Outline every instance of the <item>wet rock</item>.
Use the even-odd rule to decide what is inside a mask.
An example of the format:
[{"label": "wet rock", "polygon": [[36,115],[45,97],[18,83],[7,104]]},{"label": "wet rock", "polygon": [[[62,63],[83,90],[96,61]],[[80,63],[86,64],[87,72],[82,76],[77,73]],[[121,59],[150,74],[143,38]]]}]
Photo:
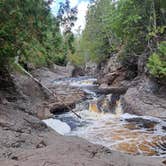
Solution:
[{"label": "wet rock", "polygon": [[51,113],[56,114],[61,114],[65,112],[70,111],[70,110],[75,108],[75,103],[66,103],[65,101],[65,104],[61,103],[62,104],[58,103],[52,104],[53,105],[49,107],[51,108],[50,111]]},{"label": "wet rock", "polygon": [[126,121],[134,124],[138,124],[136,125],[142,128],[153,129],[154,129],[154,128],[159,122],[154,121],[146,119],[140,118],[132,118],[128,119],[125,119]]},{"label": "wet rock", "polygon": [[116,95],[120,94],[119,95],[126,93],[127,89],[128,88],[122,87],[116,87],[112,86],[106,87],[100,86],[96,91],[96,93],[108,95],[109,94],[118,94]]},{"label": "wet rock", "polygon": [[162,129],[166,131],[166,126],[162,126]]},{"label": "wet rock", "polygon": [[165,160],[161,162],[164,163],[162,164],[166,165],[166,160]]}]

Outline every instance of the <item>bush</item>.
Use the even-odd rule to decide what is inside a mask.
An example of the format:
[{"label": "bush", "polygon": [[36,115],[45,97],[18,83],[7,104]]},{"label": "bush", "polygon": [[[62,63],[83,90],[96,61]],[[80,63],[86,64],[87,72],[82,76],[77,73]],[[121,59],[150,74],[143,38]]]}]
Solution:
[{"label": "bush", "polygon": [[166,41],[164,41],[160,43],[158,48],[156,52],[155,52],[150,56],[148,61],[147,66],[151,74],[155,77],[160,79],[165,78],[166,78]]},{"label": "bush", "polygon": [[68,59],[73,65],[78,66],[83,66],[85,63],[85,59],[83,55],[82,57],[80,53],[80,55],[78,54],[70,54],[68,57]]}]

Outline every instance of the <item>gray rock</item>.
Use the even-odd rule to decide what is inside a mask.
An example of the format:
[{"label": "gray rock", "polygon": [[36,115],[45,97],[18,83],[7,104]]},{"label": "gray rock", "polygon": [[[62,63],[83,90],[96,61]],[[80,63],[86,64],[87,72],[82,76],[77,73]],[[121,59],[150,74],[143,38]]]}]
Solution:
[{"label": "gray rock", "polygon": [[98,67],[96,63],[91,62],[87,62],[85,66],[85,71],[86,75],[88,75],[92,76],[96,75],[97,70],[97,66]]},{"label": "gray rock", "polygon": [[103,74],[104,72],[104,74],[109,73],[115,71],[122,66],[121,65],[119,62],[117,54],[115,54],[111,56],[107,62],[104,68]]},{"label": "gray rock", "polygon": [[69,74],[70,77],[72,77],[74,69],[76,68],[74,67],[76,66],[72,65],[69,61],[66,66],[66,69]]},{"label": "gray rock", "polygon": [[124,111],[127,112],[140,115],[145,115],[159,117],[165,118],[166,116],[166,92],[163,91],[161,96],[158,90],[157,92],[157,88],[156,83],[146,78],[142,78],[141,83],[140,83],[136,86],[129,88],[123,98],[122,97]]}]

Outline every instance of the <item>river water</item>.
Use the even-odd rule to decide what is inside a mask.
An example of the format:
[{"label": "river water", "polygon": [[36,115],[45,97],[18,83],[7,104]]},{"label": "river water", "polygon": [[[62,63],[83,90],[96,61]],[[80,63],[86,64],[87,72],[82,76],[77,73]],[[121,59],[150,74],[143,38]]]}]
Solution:
[{"label": "river water", "polygon": [[[83,118],[79,119],[71,112],[64,113],[59,115],[55,115],[55,119],[48,119],[44,121],[47,125],[51,127],[59,133],[63,135],[72,136],[77,136],[85,139],[93,143],[102,145],[107,147],[112,150],[120,151],[125,153],[134,154],[153,156],[166,156],[166,121],[158,118],[147,116],[142,116],[132,115],[127,113],[123,113],[123,108],[122,108],[120,100],[116,101],[115,111],[113,112],[104,109],[99,107],[97,101],[101,96],[100,94],[97,94],[93,91],[98,87],[94,83],[96,79],[85,77],[80,78],[64,79],[65,80],[55,81],[55,84],[67,84],[71,86],[78,87],[86,92],[87,96],[87,99],[76,105],[75,111]],[[110,95],[103,97],[108,100]]]}]

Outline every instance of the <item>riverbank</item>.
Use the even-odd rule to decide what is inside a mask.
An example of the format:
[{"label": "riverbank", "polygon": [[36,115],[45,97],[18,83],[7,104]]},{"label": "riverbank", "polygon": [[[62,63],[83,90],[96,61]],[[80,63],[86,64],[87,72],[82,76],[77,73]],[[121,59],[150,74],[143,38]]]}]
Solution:
[{"label": "riverbank", "polygon": [[138,70],[137,72],[133,70],[125,68],[120,62],[117,55],[114,56],[110,57],[107,62],[103,64],[103,66],[99,68],[101,69],[96,70],[96,74],[98,78],[98,82],[100,86],[100,90],[106,92],[110,91],[109,92],[113,94],[117,94],[120,95],[123,106],[123,108],[124,112],[144,116],[144,115],[157,117],[165,119],[166,117],[166,84],[164,79],[159,81],[158,79],[151,76],[147,71],[146,66],[143,65],[142,59],[140,59],[140,63],[138,63],[138,67],[137,65]]},{"label": "riverbank", "polygon": [[[1,88],[0,92],[0,146],[1,150],[0,155],[0,165],[7,166],[12,166],[16,165],[23,166],[29,165],[36,166],[43,165],[72,166],[76,165],[77,166],[120,166],[124,165],[141,166],[160,166],[164,160],[163,158],[148,157],[128,155],[118,152],[111,151],[101,146],[92,144],[80,138],[72,137],[65,137],[58,134],[54,131],[46,126],[40,119],[45,118],[45,112],[48,116],[52,116],[47,114],[51,108],[58,105],[56,100],[52,98],[32,80],[25,75],[13,74],[12,79],[14,84],[8,85],[8,89]],[[41,70],[42,76],[39,71],[38,71],[36,76],[40,79],[42,83],[46,85],[53,90],[61,92],[68,92],[64,94],[65,98],[62,98],[63,102],[67,102],[68,99],[73,103],[80,101],[85,97],[81,91],[74,97],[74,92],[78,92],[78,89],[66,87],[60,86],[54,86],[51,82],[58,78],[62,78],[62,73],[56,73],[56,75],[49,70],[51,78],[50,78],[47,70]],[[4,84],[4,79],[1,80],[1,85]],[[60,93],[56,95],[60,96]],[[42,116],[44,111],[44,117]]]}]

